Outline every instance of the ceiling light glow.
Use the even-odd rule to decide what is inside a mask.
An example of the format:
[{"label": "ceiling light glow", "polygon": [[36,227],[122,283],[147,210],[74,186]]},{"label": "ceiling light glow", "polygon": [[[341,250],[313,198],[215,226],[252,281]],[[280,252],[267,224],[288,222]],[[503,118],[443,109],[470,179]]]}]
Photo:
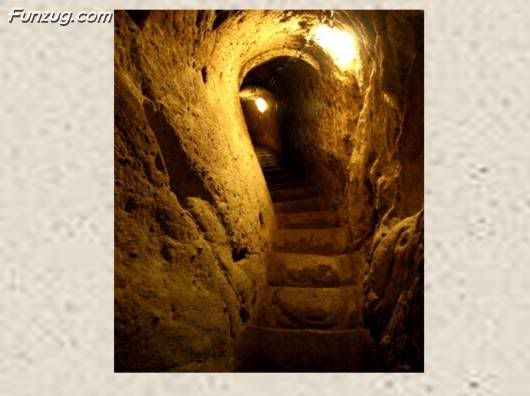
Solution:
[{"label": "ceiling light glow", "polygon": [[255,98],[255,103],[257,108],[259,112],[263,113],[267,110],[268,106],[267,102],[262,97],[259,97]]},{"label": "ceiling light glow", "polygon": [[358,51],[355,39],[352,34],[340,29],[321,24],[314,29],[312,36],[313,40],[325,50],[340,70],[344,71],[350,69],[358,55]]}]

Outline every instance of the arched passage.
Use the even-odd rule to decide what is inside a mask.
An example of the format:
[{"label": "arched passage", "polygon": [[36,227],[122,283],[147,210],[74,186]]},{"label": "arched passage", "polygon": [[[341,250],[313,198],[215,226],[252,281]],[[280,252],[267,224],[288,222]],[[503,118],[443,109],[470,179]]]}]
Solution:
[{"label": "arched passage", "polygon": [[270,92],[277,105],[276,117],[279,133],[277,134],[278,144],[282,149],[279,153],[283,161],[292,167],[302,171],[307,167],[303,164],[303,159],[299,154],[299,150],[293,137],[293,131],[304,129],[306,112],[303,108],[311,102],[311,98],[300,99],[296,94],[296,90],[305,90],[304,86],[313,86],[319,77],[315,65],[301,58],[292,56],[278,56],[257,65],[247,72],[243,80],[242,87],[252,86],[259,87],[266,92]]},{"label": "arched passage", "polygon": [[[115,40],[115,167],[116,182],[115,349],[117,371],[224,371],[253,369],[282,371],[365,370],[370,367],[361,359],[371,339],[384,351],[378,367],[422,369],[422,330],[413,323],[421,323],[423,207],[421,160],[422,16],[414,11],[226,11],[150,11],[140,17],[116,11]],[[308,177],[299,186],[285,185],[281,168],[262,173],[246,123],[240,95],[242,85],[268,90],[279,104],[279,150]],[[351,36],[354,31],[357,50],[354,67],[346,68],[350,55],[343,57],[326,37]]]}]

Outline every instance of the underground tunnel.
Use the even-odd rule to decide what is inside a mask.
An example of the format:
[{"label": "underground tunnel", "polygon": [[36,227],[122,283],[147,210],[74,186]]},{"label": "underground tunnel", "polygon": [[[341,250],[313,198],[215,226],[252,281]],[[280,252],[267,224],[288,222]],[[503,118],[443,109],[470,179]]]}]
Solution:
[{"label": "underground tunnel", "polygon": [[423,15],[421,11],[192,10],[188,11],[115,11],[115,372],[423,372],[424,362],[423,193]]}]

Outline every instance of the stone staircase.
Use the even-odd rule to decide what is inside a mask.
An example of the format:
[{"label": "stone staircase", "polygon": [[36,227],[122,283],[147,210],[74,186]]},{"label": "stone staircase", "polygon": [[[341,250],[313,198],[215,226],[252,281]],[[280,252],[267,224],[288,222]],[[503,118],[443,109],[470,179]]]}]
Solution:
[{"label": "stone staircase", "polygon": [[371,371],[374,365],[374,345],[369,332],[362,327],[362,292],[359,280],[363,264],[360,255],[350,251],[349,235],[347,229],[339,224],[337,214],[327,208],[317,189],[306,180],[302,174],[284,165],[276,155],[266,148],[256,147],[256,152],[267,182],[274,205],[279,227],[273,239],[267,270],[267,287],[258,294],[258,312],[251,325],[245,326],[236,345],[236,358],[240,371],[269,372],[342,372]]}]

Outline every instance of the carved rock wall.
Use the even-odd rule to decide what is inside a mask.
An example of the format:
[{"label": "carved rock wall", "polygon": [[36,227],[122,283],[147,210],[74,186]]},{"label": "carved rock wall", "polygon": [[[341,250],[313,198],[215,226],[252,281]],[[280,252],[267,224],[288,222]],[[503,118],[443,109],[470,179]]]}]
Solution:
[{"label": "carved rock wall", "polygon": [[423,14],[415,12],[346,12],[337,16],[357,33],[360,53],[359,68],[348,79],[336,79],[330,59],[316,49],[305,50],[304,38],[311,26],[329,16],[321,12],[239,11],[117,12],[115,18],[115,291],[116,371],[223,371],[233,369],[233,344],[243,325],[255,315],[256,296],[264,282],[265,260],[276,224],[270,197],[247,130],[239,98],[240,85],[246,74],[255,67],[277,57],[298,56],[302,60],[279,78],[281,89],[273,93],[293,108],[288,137],[298,159],[305,163],[322,190],[340,211],[352,234],[353,245],[365,255],[371,267],[365,281],[365,316],[382,349],[390,369],[416,370],[422,367],[423,341],[423,169]]}]

